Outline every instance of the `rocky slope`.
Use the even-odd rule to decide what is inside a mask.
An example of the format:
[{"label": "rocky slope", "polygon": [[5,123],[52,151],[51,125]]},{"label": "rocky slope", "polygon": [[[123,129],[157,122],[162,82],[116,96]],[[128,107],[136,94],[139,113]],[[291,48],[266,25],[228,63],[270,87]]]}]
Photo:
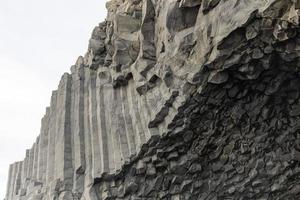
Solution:
[{"label": "rocky slope", "polygon": [[42,121],[41,132],[31,149],[27,150],[25,159],[10,166],[6,200],[27,200],[80,199],[85,200],[136,199],[169,199],[174,200],[201,199],[264,199],[300,199],[300,57],[299,0],[112,0],[107,3],[108,15],[106,20],[94,29],[85,57],[79,57],[70,74],[64,74],[57,90],[53,92],[51,102]]}]

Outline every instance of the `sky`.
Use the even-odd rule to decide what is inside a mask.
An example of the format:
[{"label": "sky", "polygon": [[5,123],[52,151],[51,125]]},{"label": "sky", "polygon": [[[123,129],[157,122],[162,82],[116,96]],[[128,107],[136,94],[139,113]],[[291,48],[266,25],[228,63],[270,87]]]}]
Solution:
[{"label": "sky", "polygon": [[105,19],[106,13],[105,4],[106,0],[0,0],[0,199],[5,198],[8,170],[9,164],[24,159],[25,154],[25,150],[30,148],[39,134],[41,119],[45,113],[45,109],[50,103],[51,91],[56,89],[63,72],[69,72],[70,67],[74,64],[79,56],[85,54],[90,36],[93,29],[97,24]]}]

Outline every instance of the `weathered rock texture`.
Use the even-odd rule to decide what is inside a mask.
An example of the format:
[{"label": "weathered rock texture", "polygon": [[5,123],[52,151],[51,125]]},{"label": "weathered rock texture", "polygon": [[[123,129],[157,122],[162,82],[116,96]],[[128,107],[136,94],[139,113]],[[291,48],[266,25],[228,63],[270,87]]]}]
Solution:
[{"label": "weathered rock texture", "polygon": [[6,200],[46,199],[60,199],[104,200],[113,199],[169,199],[174,200],[203,199],[280,199],[285,200],[300,199],[300,57],[299,0],[113,0],[107,3],[108,15],[106,20],[94,29],[87,54],[83,57],[79,57],[70,74],[64,74],[57,90],[53,92],[50,106],[42,120],[41,133],[32,148],[27,150],[25,159],[10,166]]}]

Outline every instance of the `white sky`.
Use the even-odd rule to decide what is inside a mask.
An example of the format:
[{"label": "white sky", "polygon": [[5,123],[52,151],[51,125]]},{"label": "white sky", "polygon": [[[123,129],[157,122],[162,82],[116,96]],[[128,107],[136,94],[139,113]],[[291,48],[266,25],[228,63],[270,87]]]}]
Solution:
[{"label": "white sky", "polygon": [[24,158],[25,154],[25,150],[31,147],[39,133],[40,125],[40,121],[45,112],[45,108],[49,105],[50,101],[51,91],[57,88],[61,76],[64,72],[69,71],[70,66],[74,64],[79,55],[84,55],[87,49],[88,41],[90,37],[92,29],[100,22],[104,20],[106,13],[105,4],[106,0],[0,0],[0,199],[5,198],[8,169],[9,164]]}]

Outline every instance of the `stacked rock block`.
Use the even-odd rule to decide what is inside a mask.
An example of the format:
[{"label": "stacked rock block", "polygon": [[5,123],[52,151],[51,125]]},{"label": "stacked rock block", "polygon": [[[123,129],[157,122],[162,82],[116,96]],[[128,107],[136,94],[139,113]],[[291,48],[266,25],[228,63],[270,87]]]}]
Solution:
[{"label": "stacked rock block", "polygon": [[153,200],[158,199],[174,200],[199,199],[258,199],[262,200],[277,199],[300,199],[300,100],[300,61],[299,0],[266,0],[262,1],[234,0],[112,0],[107,3],[108,15],[106,20],[94,29],[86,56],[79,57],[70,74],[64,74],[57,90],[53,91],[50,105],[41,123],[41,132],[32,148],[26,151],[25,159],[10,166],[6,200],[49,199],[80,199],[84,200],[141,199]]}]

